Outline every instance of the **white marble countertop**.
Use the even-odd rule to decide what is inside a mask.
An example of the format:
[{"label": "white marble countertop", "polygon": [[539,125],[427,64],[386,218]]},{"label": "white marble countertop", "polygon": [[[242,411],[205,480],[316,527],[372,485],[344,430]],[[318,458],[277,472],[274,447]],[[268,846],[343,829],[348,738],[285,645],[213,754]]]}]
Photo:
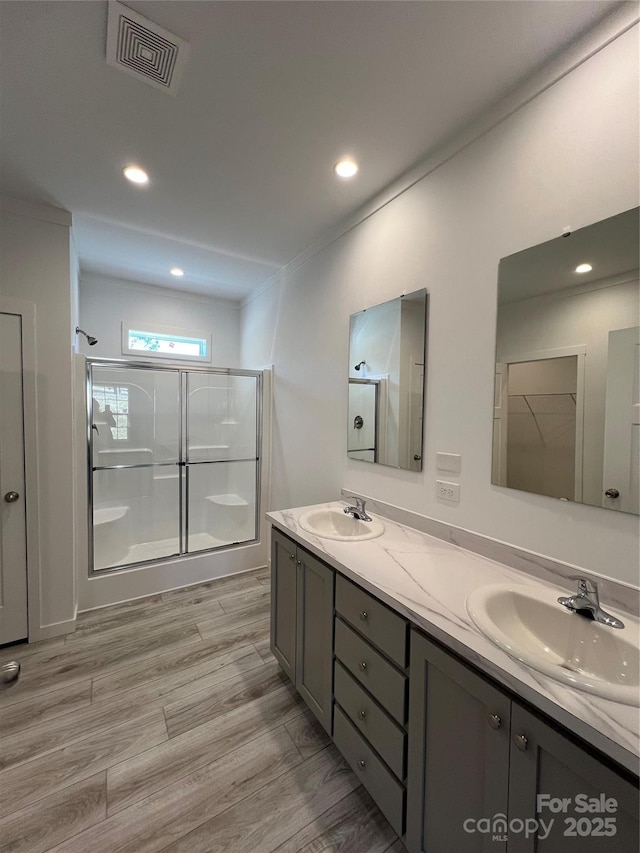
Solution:
[{"label": "white marble countertop", "polygon": [[[532,576],[383,517],[385,531],[380,537],[366,541],[346,542],[321,538],[302,530],[297,519],[311,507],[298,508],[267,513],[267,518],[275,527],[292,536],[311,552],[366,589],[446,646],[532,705],[557,721],[634,774],[638,773],[640,750],[640,709],[604,699],[562,684],[514,660],[485,637],[468,616],[465,604],[467,596],[479,587],[495,583],[519,583],[529,586],[541,585],[549,589],[550,585]],[[344,508],[345,502],[331,502],[314,508]]]}]

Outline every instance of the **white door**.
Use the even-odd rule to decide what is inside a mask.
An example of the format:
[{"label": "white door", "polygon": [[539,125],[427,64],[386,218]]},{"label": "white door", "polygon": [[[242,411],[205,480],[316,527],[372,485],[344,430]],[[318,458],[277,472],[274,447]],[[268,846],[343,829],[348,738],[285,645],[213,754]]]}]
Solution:
[{"label": "white door", "polygon": [[508,390],[508,365],[504,363],[496,363],[494,397],[493,440],[492,471],[492,484],[507,486],[507,446]]},{"label": "white door", "polygon": [[422,471],[423,412],[424,408],[424,363],[412,359],[410,363],[410,389],[409,412],[409,437],[408,444],[409,456],[406,467],[410,470]]},{"label": "white door", "polygon": [[28,638],[27,608],[27,568],[25,500],[24,414],[22,364],[22,317],[16,314],[0,313],[0,504],[2,520],[0,531],[0,644]]},{"label": "white door", "polygon": [[609,339],[606,381],[604,464],[603,471],[603,506],[625,512],[639,514],[640,507],[640,326],[609,332]]}]

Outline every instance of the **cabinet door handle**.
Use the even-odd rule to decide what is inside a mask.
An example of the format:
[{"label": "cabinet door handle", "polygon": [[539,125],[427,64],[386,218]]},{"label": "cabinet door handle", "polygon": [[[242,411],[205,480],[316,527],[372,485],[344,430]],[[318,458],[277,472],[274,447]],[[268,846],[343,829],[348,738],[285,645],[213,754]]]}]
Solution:
[{"label": "cabinet door handle", "polygon": [[524,735],[516,735],[513,739],[516,746],[520,751],[526,751],[528,747],[528,738]]},{"label": "cabinet door handle", "polygon": [[294,560],[295,558],[295,554],[289,554],[289,560]]},{"label": "cabinet door handle", "polygon": [[360,768],[364,768],[363,769],[366,767],[366,763],[364,759],[360,759],[358,763]]},{"label": "cabinet door handle", "polygon": [[301,561],[299,560],[297,560],[296,563],[297,566],[301,566]]},{"label": "cabinet door handle", "polygon": [[366,711],[365,709],[361,709],[359,712],[359,716],[361,719],[365,719],[366,715]]},{"label": "cabinet door handle", "polygon": [[366,671],[368,667],[366,661],[362,661],[359,665],[360,670],[364,672]]},{"label": "cabinet door handle", "polygon": [[490,714],[488,717],[488,722],[491,727],[495,730],[501,729],[502,722],[501,717],[497,714]]},{"label": "cabinet door handle", "polygon": [[366,621],[368,618],[368,612],[365,610],[364,610],[360,612],[359,616],[362,621]]}]

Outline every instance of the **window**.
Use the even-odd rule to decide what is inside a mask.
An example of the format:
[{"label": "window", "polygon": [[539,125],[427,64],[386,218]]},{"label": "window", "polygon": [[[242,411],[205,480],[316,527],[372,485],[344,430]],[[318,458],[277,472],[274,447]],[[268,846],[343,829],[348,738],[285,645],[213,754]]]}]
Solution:
[{"label": "window", "polygon": [[109,428],[114,440],[126,441],[129,437],[129,388],[125,386],[101,385],[94,385],[92,389],[93,397],[93,422],[99,430],[104,425]]},{"label": "window", "polygon": [[144,355],[146,357],[181,360],[211,362],[211,335],[205,332],[190,330],[184,330],[147,324],[136,324],[122,323],[122,346],[124,354]]}]

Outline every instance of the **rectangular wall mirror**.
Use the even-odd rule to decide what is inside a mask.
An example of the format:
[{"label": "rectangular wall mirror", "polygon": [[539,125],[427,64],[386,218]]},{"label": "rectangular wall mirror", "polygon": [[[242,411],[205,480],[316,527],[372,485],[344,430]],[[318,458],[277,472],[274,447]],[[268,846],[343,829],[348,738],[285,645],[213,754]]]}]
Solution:
[{"label": "rectangular wall mirror", "polygon": [[640,444],[639,208],[633,209],[502,259],[499,266],[493,443],[492,484],[625,512],[639,514]]},{"label": "rectangular wall mirror", "polygon": [[350,324],[347,451],[349,458],[415,471],[422,471],[423,441],[423,419],[426,349],[427,294],[425,288],[351,315]]}]

